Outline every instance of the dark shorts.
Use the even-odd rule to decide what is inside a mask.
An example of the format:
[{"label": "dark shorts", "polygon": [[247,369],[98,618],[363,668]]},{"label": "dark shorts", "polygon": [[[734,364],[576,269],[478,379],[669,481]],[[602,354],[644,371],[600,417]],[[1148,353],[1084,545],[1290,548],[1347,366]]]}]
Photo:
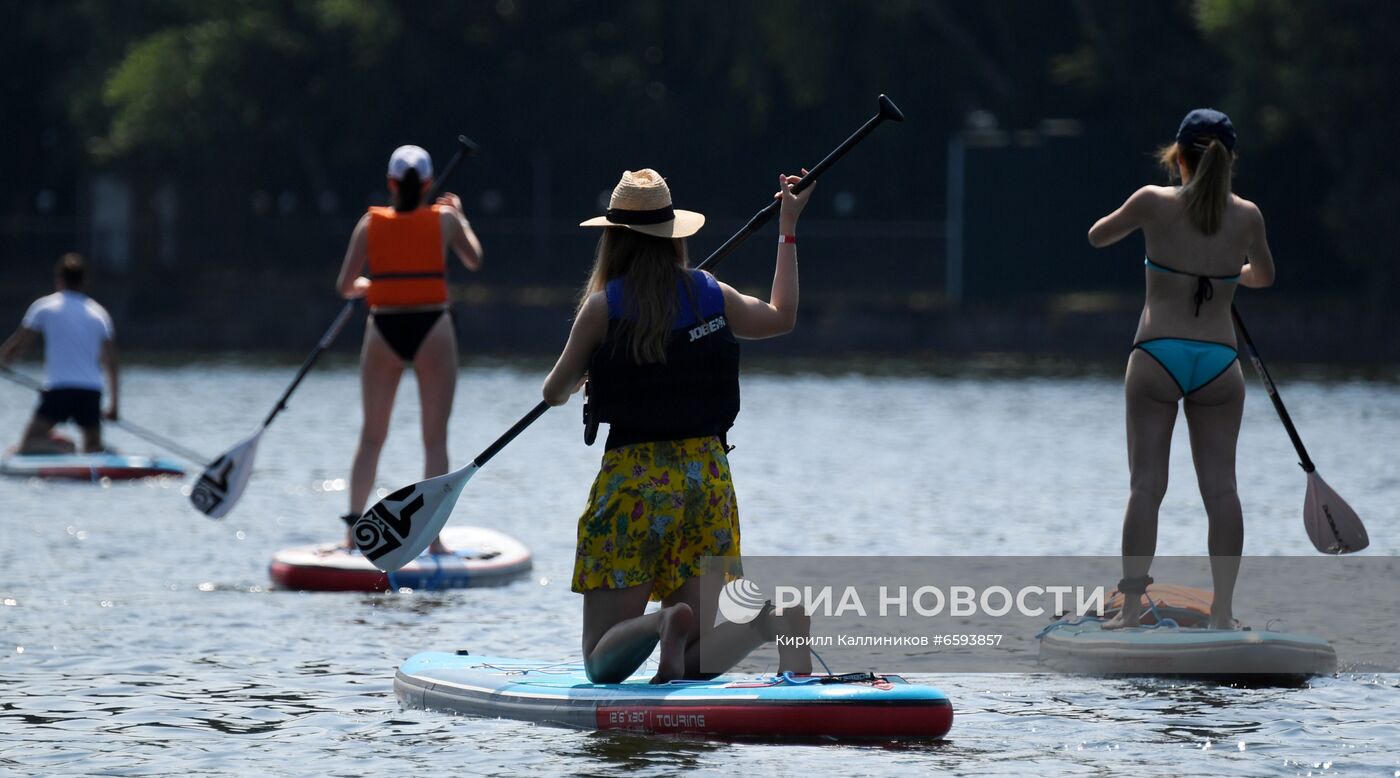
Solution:
[{"label": "dark shorts", "polygon": [[94,428],[100,426],[100,406],[101,392],[96,390],[71,388],[60,388],[42,391],[40,403],[35,411],[36,415],[56,424],[72,420],[81,428]]}]

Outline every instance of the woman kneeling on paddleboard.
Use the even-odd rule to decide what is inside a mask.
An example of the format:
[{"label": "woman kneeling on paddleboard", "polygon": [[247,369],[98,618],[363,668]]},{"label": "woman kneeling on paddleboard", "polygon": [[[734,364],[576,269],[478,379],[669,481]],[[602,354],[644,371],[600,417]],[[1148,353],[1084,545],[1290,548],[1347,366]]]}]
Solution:
[{"label": "woman kneeling on paddleboard", "polygon": [[[444,248],[449,246],[470,271],[480,269],[482,252],[480,242],[464,216],[458,196],[448,193],[425,207],[420,200],[431,188],[433,172],[429,153],[417,146],[401,146],[392,153],[387,171],[392,207],[371,207],[354,229],[336,286],[344,298],[366,297],[371,312],[361,353],[363,425],[352,468],[349,493],[349,511],[343,518],[349,525],[362,514],[373,486],[381,450],[387,435],[392,406],[404,366],[411,365],[418,379],[426,478],[447,473],[447,423],[452,407],[458,368],[455,336],[449,311]],[[440,540],[434,540],[430,553],[447,553]],[[359,275],[368,264],[369,278]],[[353,549],[353,537],[346,544]]]},{"label": "woman kneeling on paddleboard", "polygon": [[1107,247],[1141,228],[1146,242],[1146,301],[1128,363],[1125,382],[1130,488],[1122,539],[1124,577],[1117,588],[1125,594],[1123,611],[1103,626],[1107,629],[1138,626],[1156,544],[1158,511],[1167,487],[1170,444],[1179,400],[1183,400],[1194,464],[1209,523],[1208,543],[1214,588],[1210,627],[1233,629],[1232,598],[1243,542],[1242,511],[1236,487],[1235,455],[1245,393],[1230,310],[1237,284],[1257,288],[1270,286],[1275,272],[1262,215],[1255,204],[1232,194],[1231,183],[1236,135],[1228,116],[1212,109],[1191,110],[1180,125],[1175,142],[1161,150],[1160,161],[1170,177],[1182,181],[1180,186],[1145,186],[1091,228],[1087,237],[1094,247]]},{"label": "woman kneeling on paddleboard", "polygon": [[[581,226],[603,228],[591,274],[566,346],[543,386],[544,401],[561,406],[590,377],[590,412],[610,426],[603,462],[580,522],[572,589],[585,595],[582,645],[588,677],[598,683],[619,683],[632,675],[660,642],[660,665],[653,682],[716,676],[777,634],[806,634],[805,616],[765,610],[753,623],[715,626],[718,597],[727,577],[741,573],[738,515],[724,438],[739,410],[739,338],[756,339],[783,335],[794,327],[799,300],[794,228],[812,190],[792,194],[798,176],[780,176],[780,236],[770,302],[744,295],[705,272],[689,269],[686,239],[705,223],[702,214],[673,208],[669,187],[657,172],[647,169],[625,172],[612,194],[607,215],[583,222]],[[781,670],[811,672],[807,650],[780,647]],[[706,557],[725,559],[726,570],[702,569]],[[643,615],[649,599],[662,602],[661,610]],[[707,660],[702,674],[699,649],[703,640]]]}]

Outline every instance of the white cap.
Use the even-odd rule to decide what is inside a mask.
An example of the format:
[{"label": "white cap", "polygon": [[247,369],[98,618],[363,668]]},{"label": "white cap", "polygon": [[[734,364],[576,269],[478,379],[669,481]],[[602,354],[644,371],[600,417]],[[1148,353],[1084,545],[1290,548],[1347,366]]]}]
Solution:
[{"label": "white cap", "polygon": [[423,148],[415,145],[405,145],[397,148],[392,154],[389,161],[387,173],[388,177],[399,181],[410,168],[417,172],[420,181],[425,181],[431,178],[433,174],[431,158]]}]

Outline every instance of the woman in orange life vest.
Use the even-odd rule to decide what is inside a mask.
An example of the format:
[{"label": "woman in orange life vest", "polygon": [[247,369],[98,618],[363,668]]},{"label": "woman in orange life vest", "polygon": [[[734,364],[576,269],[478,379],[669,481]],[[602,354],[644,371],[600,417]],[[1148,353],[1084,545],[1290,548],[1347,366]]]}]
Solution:
[{"label": "woman in orange life vest", "polygon": [[[387,168],[392,207],[371,207],[354,228],[336,285],[344,298],[365,297],[371,311],[361,353],[363,425],[351,473],[348,513],[342,518],[349,524],[363,513],[371,491],[403,367],[411,364],[418,382],[425,458],[424,476],[431,477],[448,472],[447,423],[453,403],[458,367],[455,335],[449,311],[444,248],[450,247],[467,268],[474,271],[481,267],[482,248],[455,194],[446,194],[427,207],[420,202],[432,185],[432,162],[426,150],[408,144],[393,151]],[[430,553],[447,553],[440,540],[434,541]],[[368,264],[369,276],[360,275]]]},{"label": "woman in orange life vest", "polygon": [[[610,428],[602,466],[579,524],[573,590],[584,594],[582,646],[588,675],[596,683],[618,683],[631,675],[660,643],[660,665],[653,682],[708,677],[728,669],[755,648],[779,635],[806,635],[808,623],[802,612],[781,614],[766,606],[752,622],[715,625],[718,598],[727,576],[741,572],[737,508],[723,437],[738,413],[738,338],[772,338],[792,330],[799,304],[795,228],[812,189],[793,195],[796,176],[779,176],[780,232],[771,302],[744,295],[705,272],[689,269],[685,239],[703,226],[703,215],[673,208],[668,185],[654,170],[626,171],[612,195],[607,215],[584,222],[581,226],[603,227],[593,269],[567,343],[542,389],[550,405],[563,405],[588,373],[592,384],[591,407]],[[812,670],[807,649],[780,645],[780,669],[799,673]],[[722,558],[725,569],[705,569],[704,558]],[[648,600],[661,600],[662,609],[644,615]]]}]

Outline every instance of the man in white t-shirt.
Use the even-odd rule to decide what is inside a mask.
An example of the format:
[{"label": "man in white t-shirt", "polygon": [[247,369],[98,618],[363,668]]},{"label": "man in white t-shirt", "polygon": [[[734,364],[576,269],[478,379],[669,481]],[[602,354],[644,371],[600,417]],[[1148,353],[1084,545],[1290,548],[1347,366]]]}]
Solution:
[{"label": "man in white t-shirt", "polygon": [[[86,267],[81,255],[70,253],[60,258],[55,268],[56,292],[35,301],[28,309],[19,328],[0,348],[0,364],[7,364],[32,342],[36,334],[44,336],[45,380],[41,399],[20,443],[19,453],[55,453],[65,451],[64,440],[51,437],[51,430],[58,424],[72,420],[82,429],[84,451],[102,452],[101,419],[116,420],[118,416],[118,373],[111,318],[103,307],[83,293]],[[105,413],[99,412],[105,372],[110,404]]]}]

